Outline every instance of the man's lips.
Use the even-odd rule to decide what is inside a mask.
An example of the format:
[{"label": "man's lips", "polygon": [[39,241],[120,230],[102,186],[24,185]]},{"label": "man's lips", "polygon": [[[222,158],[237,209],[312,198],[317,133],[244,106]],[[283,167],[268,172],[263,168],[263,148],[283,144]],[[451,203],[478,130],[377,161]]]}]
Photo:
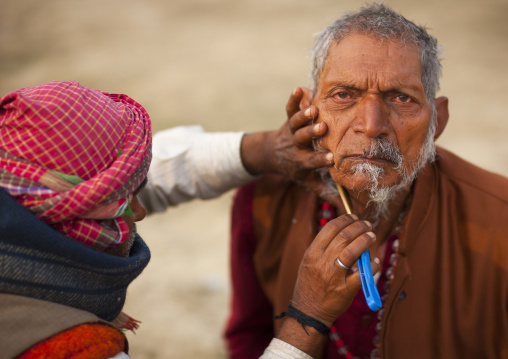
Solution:
[{"label": "man's lips", "polygon": [[393,164],[393,161],[384,157],[372,156],[366,156],[362,154],[363,155],[347,155],[342,158],[345,160],[354,161],[371,162],[375,163],[384,164],[388,163]]}]

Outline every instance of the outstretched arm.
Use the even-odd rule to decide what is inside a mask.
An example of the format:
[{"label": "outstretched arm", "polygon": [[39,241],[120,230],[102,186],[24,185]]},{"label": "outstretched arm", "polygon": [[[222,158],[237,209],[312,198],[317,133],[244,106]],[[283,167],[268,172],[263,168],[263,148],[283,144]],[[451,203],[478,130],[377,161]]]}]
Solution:
[{"label": "outstretched arm", "polygon": [[265,173],[278,173],[292,179],[306,183],[306,177],[310,174],[316,175],[313,169],[330,165],[331,161],[330,155],[313,152],[311,145],[312,139],[324,135],[327,130],[325,124],[313,125],[312,120],[317,117],[317,108],[308,106],[310,99],[309,90],[297,88],[291,96],[286,107],[288,119],[279,130],[249,134],[237,133],[206,133],[198,126],[175,128],[157,133],[153,140],[153,160],[148,176],[149,182],[139,197],[148,213],[164,211],[168,207],[197,198],[205,199],[216,197],[233,188],[246,184],[258,175]]}]

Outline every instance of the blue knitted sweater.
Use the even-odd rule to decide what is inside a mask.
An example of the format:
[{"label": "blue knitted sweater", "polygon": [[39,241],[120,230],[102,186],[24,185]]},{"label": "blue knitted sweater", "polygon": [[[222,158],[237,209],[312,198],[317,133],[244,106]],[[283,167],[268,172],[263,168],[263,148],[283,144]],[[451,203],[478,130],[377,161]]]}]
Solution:
[{"label": "blue knitted sweater", "polygon": [[142,239],[138,235],[129,257],[118,257],[97,251],[64,236],[37,218],[0,188],[0,292],[9,293],[54,302],[90,312],[107,321],[115,319],[123,308],[128,285],[141,273],[150,260],[150,251]]}]

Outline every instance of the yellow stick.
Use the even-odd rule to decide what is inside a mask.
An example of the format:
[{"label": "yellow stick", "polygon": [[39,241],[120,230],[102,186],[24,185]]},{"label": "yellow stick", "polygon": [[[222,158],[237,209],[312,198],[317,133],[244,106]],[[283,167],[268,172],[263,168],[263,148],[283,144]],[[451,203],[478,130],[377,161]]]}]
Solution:
[{"label": "yellow stick", "polygon": [[352,208],[348,198],[347,194],[344,189],[340,184],[336,183],[336,186],[340,195],[342,202],[346,210],[347,214],[352,214]]}]

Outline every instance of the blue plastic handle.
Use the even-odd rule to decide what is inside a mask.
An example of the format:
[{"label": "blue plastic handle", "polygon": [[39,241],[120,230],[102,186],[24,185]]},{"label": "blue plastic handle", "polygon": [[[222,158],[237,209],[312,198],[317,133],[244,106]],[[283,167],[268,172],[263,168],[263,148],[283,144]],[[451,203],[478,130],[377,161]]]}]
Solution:
[{"label": "blue plastic handle", "polygon": [[[376,286],[373,276],[370,264],[370,254],[368,249],[363,252],[358,260],[358,269],[359,269],[362,287],[366,300],[367,304],[372,311],[376,311],[381,308],[382,304],[379,293]],[[336,183],[337,188],[347,214],[352,214],[352,208],[347,194],[343,188],[339,183]]]},{"label": "blue plastic handle", "polygon": [[382,303],[373,276],[370,264],[370,254],[368,249],[363,252],[358,260],[358,267],[360,275],[362,287],[366,300],[367,304],[372,311],[376,311],[382,307]]}]

